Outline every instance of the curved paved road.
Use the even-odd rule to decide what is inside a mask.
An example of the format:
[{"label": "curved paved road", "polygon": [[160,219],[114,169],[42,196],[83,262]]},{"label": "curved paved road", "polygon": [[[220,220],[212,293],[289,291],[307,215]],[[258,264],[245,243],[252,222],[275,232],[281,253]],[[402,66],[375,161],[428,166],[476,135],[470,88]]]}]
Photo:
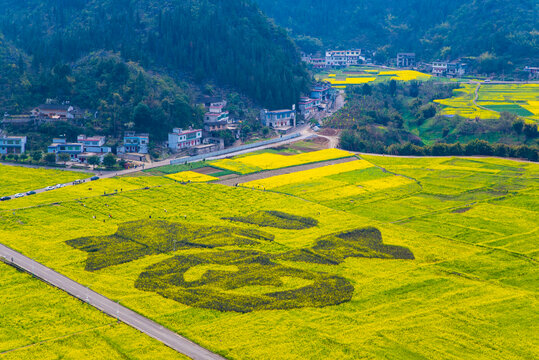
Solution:
[{"label": "curved paved road", "polygon": [[198,345],[152,321],[136,313],[66,277],[23,255],[1,244],[0,245],[0,256],[5,258],[7,262],[25,270],[42,280],[65,291],[71,295],[89,304],[111,316],[118,319],[168,346],[173,349],[195,360],[223,360],[226,359]]}]

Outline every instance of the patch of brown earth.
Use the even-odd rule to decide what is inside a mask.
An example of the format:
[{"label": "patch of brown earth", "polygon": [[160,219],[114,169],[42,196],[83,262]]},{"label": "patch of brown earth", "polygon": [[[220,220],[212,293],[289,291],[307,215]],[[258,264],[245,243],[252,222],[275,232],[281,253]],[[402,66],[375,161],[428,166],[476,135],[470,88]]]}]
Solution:
[{"label": "patch of brown earth", "polygon": [[206,175],[209,175],[217,173],[223,171],[212,167],[203,167],[201,168],[200,168],[192,170],[194,172]]}]

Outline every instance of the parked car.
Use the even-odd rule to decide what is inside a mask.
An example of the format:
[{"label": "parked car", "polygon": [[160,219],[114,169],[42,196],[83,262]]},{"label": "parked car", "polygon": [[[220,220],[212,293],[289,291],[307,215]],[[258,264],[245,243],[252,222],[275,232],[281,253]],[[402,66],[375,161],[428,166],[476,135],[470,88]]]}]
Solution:
[{"label": "parked car", "polygon": [[78,179],[80,180],[75,180],[73,183],[73,185],[77,185],[83,183],[83,180],[82,180]]},{"label": "parked car", "polygon": [[64,187],[63,186],[62,184],[61,184],[57,184],[53,187],[57,189]]},{"label": "parked car", "polygon": [[35,195],[37,193],[34,191],[30,191],[25,194],[29,196],[31,195]]},{"label": "parked car", "polygon": [[44,189],[47,191],[53,190],[57,187],[53,186],[48,186]]},{"label": "parked car", "polygon": [[101,179],[97,176],[93,176],[95,177],[91,177],[90,180],[93,181]]},{"label": "parked car", "polygon": [[2,197],[1,196],[0,201],[4,201],[11,200],[11,197],[7,196],[3,196],[5,197]]},{"label": "parked car", "polygon": [[21,193],[18,193],[14,195],[14,198],[20,198],[25,196],[25,195]]}]

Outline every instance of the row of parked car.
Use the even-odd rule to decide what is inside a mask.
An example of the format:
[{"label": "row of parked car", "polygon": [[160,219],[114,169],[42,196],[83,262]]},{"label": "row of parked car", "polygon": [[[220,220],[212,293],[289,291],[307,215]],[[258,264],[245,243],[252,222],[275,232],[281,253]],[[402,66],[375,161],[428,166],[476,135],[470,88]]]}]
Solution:
[{"label": "row of parked car", "polygon": [[[37,193],[34,191],[29,191],[25,193],[18,193],[13,196],[13,198],[21,198],[21,197],[34,195]],[[43,190],[48,191],[61,188],[67,186],[67,184],[58,184],[54,186],[48,186]],[[7,201],[13,199],[9,196],[2,196],[4,197],[0,197],[0,201]],[[87,180],[75,180],[72,185],[77,185],[85,182]],[[94,181],[99,179],[98,175],[93,177],[89,179],[91,180],[89,181]]]}]

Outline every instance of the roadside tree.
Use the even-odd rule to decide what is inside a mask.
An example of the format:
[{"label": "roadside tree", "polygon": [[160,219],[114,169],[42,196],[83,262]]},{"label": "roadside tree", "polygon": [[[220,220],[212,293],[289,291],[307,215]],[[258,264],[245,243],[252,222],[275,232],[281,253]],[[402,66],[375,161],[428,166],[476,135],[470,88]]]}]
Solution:
[{"label": "roadside tree", "polygon": [[52,153],[47,153],[44,158],[45,162],[49,164],[53,164],[56,163],[56,154]]},{"label": "roadside tree", "polygon": [[116,164],[116,159],[114,155],[110,153],[104,157],[103,162],[104,166],[108,168],[113,168]]}]

